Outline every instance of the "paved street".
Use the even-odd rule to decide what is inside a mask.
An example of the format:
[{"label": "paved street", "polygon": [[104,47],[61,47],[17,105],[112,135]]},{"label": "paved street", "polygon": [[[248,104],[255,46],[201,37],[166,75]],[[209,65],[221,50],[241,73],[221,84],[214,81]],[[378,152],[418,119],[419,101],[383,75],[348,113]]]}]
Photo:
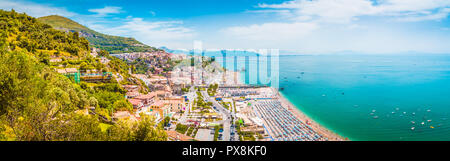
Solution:
[{"label": "paved street", "polygon": [[209,102],[212,102],[214,107],[216,107],[217,111],[223,115],[223,120],[220,122],[223,123],[224,128],[223,135],[223,140],[228,141],[230,140],[230,133],[231,133],[230,129],[231,123],[230,125],[231,117],[231,112],[226,109],[220,104],[212,97],[210,97],[206,91],[201,91],[201,93],[205,99]]},{"label": "paved street", "polygon": [[211,129],[198,129],[198,131],[195,137],[195,139],[202,141],[212,141],[214,140],[214,136],[215,135],[211,134]]},{"label": "paved street", "polygon": [[194,87],[191,87],[189,92],[186,95],[189,100],[189,103],[184,112],[184,113],[179,120],[182,123],[186,123],[187,119],[187,117],[189,113],[190,110],[188,109],[192,109],[194,97],[195,99],[197,96],[194,90]]},{"label": "paved street", "polygon": [[[234,112],[231,112],[224,107],[218,102],[216,101],[214,97],[210,97],[206,91],[200,91],[203,96],[204,99],[208,102],[212,102],[214,107],[216,107],[216,111],[223,116],[223,120],[212,122],[213,123],[223,124],[223,140],[226,141],[234,141],[239,140],[237,136],[237,133],[235,128],[230,128],[231,124],[231,117],[235,118],[235,116]],[[181,123],[186,123],[187,121],[187,117],[189,113],[189,109],[192,109],[193,104],[193,100],[197,97],[196,91],[195,91],[194,87],[190,87],[190,92],[185,95],[189,100],[189,104],[184,113],[180,118],[179,121]],[[198,140],[213,140],[213,138],[209,138],[210,136],[210,131],[206,129],[199,129],[196,138],[198,137]],[[233,131],[235,134],[233,137],[231,134]],[[232,108],[233,106],[229,107]]]}]

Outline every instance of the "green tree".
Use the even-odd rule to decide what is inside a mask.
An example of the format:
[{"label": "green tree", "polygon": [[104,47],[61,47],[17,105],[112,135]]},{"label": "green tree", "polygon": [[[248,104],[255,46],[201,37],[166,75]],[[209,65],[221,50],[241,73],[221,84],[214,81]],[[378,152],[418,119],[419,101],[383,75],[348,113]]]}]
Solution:
[{"label": "green tree", "polygon": [[118,100],[114,102],[113,106],[114,110],[126,110],[130,111],[134,108],[132,106],[127,100],[123,99],[122,100]]},{"label": "green tree", "polygon": [[81,88],[86,90],[88,88],[88,84],[85,82],[81,82],[80,85]]},{"label": "green tree", "polygon": [[90,97],[89,100],[89,105],[93,107],[97,107],[98,106],[98,102],[96,98],[94,97]]},{"label": "green tree", "polygon": [[79,71],[86,71],[88,68],[88,64],[86,62],[82,62],[80,65],[79,69],[81,70]]},{"label": "green tree", "polygon": [[104,57],[108,57],[109,56],[109,52],[105,50],[100,50],[100,52],[98,52],[98,55]]},{"label": "green tree", "polygon": [[151,117],[143,115],[141,118],[141,121],[137,122],[132,122],[120,121],[107,130],[107,140],[116,141],[122,140],[123,141],[166,141],[167,139],[167,134],[162,130],[158,129],[154,127],[154,119]]}]

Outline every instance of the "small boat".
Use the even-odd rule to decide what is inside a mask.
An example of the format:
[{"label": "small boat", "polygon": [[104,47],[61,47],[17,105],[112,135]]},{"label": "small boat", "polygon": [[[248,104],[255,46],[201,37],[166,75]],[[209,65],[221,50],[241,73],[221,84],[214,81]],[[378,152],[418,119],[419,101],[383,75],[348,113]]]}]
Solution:
[{"label": "small boat", "polygon": [[399,109],[400,108],[396,108],[397,112]]},{"label": "small boat", "polygon": [[416,127],[412,127],[411,130],[414,130],[415,128]]},{"label": "small boat", "polygon": [[376,110],[372,110],[372,112],[376,112]]},{"label": "small boat", "polygon": [[374,113],[370,113],[370,115],[374,115]]},{"label": "small boat", "polygon": [[412,115],[415,115],[415,112],[413,112]]},{"label": "small boat", "polygon": [[433,129],[435,127],[431,126],[429,127]]},{"label": "small boat", "polygon": [[376,119],[379,117],[377,116],[372,117],[375,119]]},{"label": "small boat", "polygon": [[406,114],[406,112],[403,112],[403,114]]},{"label": "small boat", "polygon": [[427,112],[428,112],[432,111],[428,109]]},{"label": "small boat", "polygon": [[413,121],[410,122],[413,124],[415,124],[415,122]]},{"label": "small boat", "polygon": [[426,123],[422,122],[420,123],[423,125]]},{"label": "small boat", "polygon": [[394,110],[392,113],[393,114],[395,114]]},{"label": "small boat", "polygon": [[431,122],[433,120],[427,120],[427,122]]}]

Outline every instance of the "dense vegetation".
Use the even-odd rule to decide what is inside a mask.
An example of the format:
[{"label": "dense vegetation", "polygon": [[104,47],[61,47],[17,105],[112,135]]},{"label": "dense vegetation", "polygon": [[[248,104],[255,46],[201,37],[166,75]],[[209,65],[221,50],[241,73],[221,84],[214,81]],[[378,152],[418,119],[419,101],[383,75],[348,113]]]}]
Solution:
[{"label": "dense vegetation", "polygon": [[53,28],[65,31],[68,31],[76,33],[80,33],[80,36],[84,37],[90,42],[91,46],[108,51],[113,54],[118,53],[130,52],[134,52],[153,51],[158,49],[146,45],[138,41],[133,38],[128,38],[117,36],[113,36],[100,33],[86,27],[76,22],[64,17],[55,15],[50,15],[52,16],[47,16],[38,18],[38,20],[53,27]]},{"label": "dense vegetation", "polygon": [[[104,83],[84,83],[76,84],[70,79],[56,72],[54,68],[65,67],[74,67],[80,69],[87,69],[94,68],[107,71],[126,71],[118,60],[111,60],[107,67],[99,62],[98,58],[94,58],[88,54],[89,50],[88,41],[74,33],[66,33],[56,30],[45,24],[38,22],[35,18],[13,11],[6,11],[0,10],[0,122],[0,140],[138,140],[166,140],[167,136],[163,131],[155,128],[152,118],[142,117],[140,122],[125,122],[121,121],[106,127],[98,115],[107,116],[114,110],[131,110],[131,105],[124,98],[125,92],[115,80]],[[49,63],[50,57],[63,57],[62,61],[58,63]],[[90,113],[89,107],[95,107],[95,115]],[[107,127],[105,131],[101,129]]]},{"label": "dense vegetation", "polygon": [[213,105],[212,102],[205,102],[201,93],[202,92],[197,91],[196,94],[197,94],[197,98],[194,99],[194,103],[193,110],[197,109],[201,109],[202,111],[202,113],[207,112],[207,109],[210,109],[212,106]]},{"label": "dense vegetation", "polygon": [[222,124],[220,125],[216,125],[214,128],[214,132],[215,130],[214,135],[214,141],[218,141],[219,133],[220,130],[223,130],[223,125]]},{"label": "dense vegetation", "polygon": [[9,50],[26,50],[40,56],[56,55],[73,56],[84,56],[89,50],[89,44],[87,40],[79,37],[78,33],[71,33],[67,34],[53,29],[51,26],[41,23],[37,23],[37,20],[24,14],[20,14],[13,12],[9,12],[1,10],[0,25],[0,34],[6,46]]},{"label": "dense vegetation", "polygon": [[181,124],[177,124],[176,127],[176,129],[175,130],[180,133],[183,134],[185,134],[189,127],[189,126]]},{"label": "dense vegetation", "polygon": [[168,116],[167,116],[162,120],[161,120],[158,126],[160,129],[164,129],[164,127],[168,127],[170,123],[171,118]]},{"label": "dense vegetation", "polygon": [[195,127],[190,126],[187,131],[186,135],[188,136],[192,136],[191,135]]},{"label": "dense vegetation", "polygon": [[219,84],[210,84],[208,90],[207,88],[207,92],[209,96],[213,96],[217,93],[218,85]]},{"label": "dense vegetation", "polygon": [[155,71],[154,68],[149,68],[149,66],[147,62],[143,59],[141,58],[137,58],[136,60],[130,63],[134,68],[134,72],[137,74],[144,74],[148,71],[154,72]]}]

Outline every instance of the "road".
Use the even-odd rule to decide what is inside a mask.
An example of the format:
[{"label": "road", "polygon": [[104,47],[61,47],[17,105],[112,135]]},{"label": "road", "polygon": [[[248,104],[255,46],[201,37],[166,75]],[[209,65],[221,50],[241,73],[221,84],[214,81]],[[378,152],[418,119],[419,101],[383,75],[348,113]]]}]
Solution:
[{"label": "road", "polygon": [[191,90],[185,95],[189,99],[189,103],[185,110],[183,115],[179,118],[180,123],[186,123],[188,114],[191,109],[192,111],[193,101],[197,96],[197,95],[193,86],[189,89]]},{"label": "road", "polygon": [[[208,102],[212,102],[214,107],[216,107],[216,111],[221,114],[222,114],[223,118],[223,120],[212,122],[214,123],[223,124],[223,140],[228,141],[238,141],[237,133],[235,128],[230,128],[231,124],[231,118],[235,118],[235,113],[228,110],[215,100],[215,98],[209,96],[206,91],[200,91],[204,99]],[[179,122],[182,123],[187,123],[187,117],[189,113],[189,109],[191,109],[192,111],[193,101],[197,96],[194,86],[190,90],[190,92],[185,95],[189,99],[189,103],[187,108],[184,112],[184,114],[180,117]],[[232,132],[236,133],[234,134],[236,135],[231,135]]]},{"label": "road", "polygon": [[223,123],[223,128],[224,126],[223,133],[223,140],[228,141],[230,141],[230,137],[231,129],[230,131],[231,121],[231,117],[234,117],[234,114],[233,114],[228,110],[225,108],[212,97],[210,97],[206,91],[201,91],[201,93],[205,99],[209,102],[212,102],[214,107],[216,107],[216,110],[223,115],[223,120],[216,122],[219,123]]}]

